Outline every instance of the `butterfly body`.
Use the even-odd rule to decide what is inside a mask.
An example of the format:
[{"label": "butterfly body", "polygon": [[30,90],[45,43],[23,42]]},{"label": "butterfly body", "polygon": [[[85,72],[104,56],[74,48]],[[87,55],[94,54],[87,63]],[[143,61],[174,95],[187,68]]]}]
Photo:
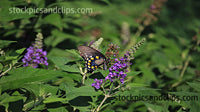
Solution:
[{"label": "butterfly body", "polygon": [[100,65],[104,64],[104,69],[106,69],[106,57],[101,53],[95,49],[91,47],[87,46],[84,46],[82,45],[78,47],[78,51],[79,50],[81,54],[80,54],[84,59],[86,62],[86,67],[89,72],[91,72],[97,69]]}]

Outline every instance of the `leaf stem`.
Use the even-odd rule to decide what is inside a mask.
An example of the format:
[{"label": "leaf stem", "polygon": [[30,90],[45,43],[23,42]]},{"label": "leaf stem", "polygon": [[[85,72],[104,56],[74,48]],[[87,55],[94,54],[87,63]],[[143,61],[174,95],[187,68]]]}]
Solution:
[{"label": "leaf stem", "polygon": [[[25,112],[31,111],[31,110],[41,104],[45,99],[45,98],[49,97],[45,94],[43,96],[39,97],[36,103],[35,103],[30,107],[25,110]],[[34,102],[35,102],[35,101],[34,100]]]},{"label": "leaf stem", "polygon": [[84,73],[81,66],[79,67],[80,71],[80,72],[83,76],[82,80],[82,84],[83,86],[85,81],[87,70],[88,69],[85,69]]},{"label": "leaf stem", "polygon": [[181,83],[182,79],[183,76],[189,64],[190,59],[191,61],[191,57],[190,53],[197,48],[195,47],[198,46],[199,46],[200,42],[198,39],[196,43],[193,47],[192,47],[188,53],[188,56],[185,62],[182,70],[180,74],[180,78],[179,81],[173,84],[172,87],[176,87],[177,86]]},{"label": "leaf stem", "polygon": [[188,56],[188,57],[185,63],[184,62],[184,66],[180,74],[180,75],[181,80],[183,76],[188,65],[191,58],[191,56]]},{"label": "leaf stem", "polygon": [[96,111],[96,112],[100,112],[99,111],[101,107],[108,97],[110,97],[110,95],[105,95],[104,99],[102,101],[98,107]]},{"label": "leaf stem", "polygon": [[111,92],[113,88],[113,82],[110,84],[112,85],[108,93],[109,94],[105,94],[104,98],[98,107],[97,106],[96,112],[99,112],[100,109],[103,104],[106,100],[108,98],[112,96],[113,95],[110,95]]},{"label": "leaf stem", "polygon": [[83,76],[82,81],[82,85],[84,85],[84,81],[85,81],[86,74],[82,74]]},{"label": "leaf stem", "polygon": [[172,87],[176,87],[177,86],[181,83],[182,79],[183,76],[185,72],[191,58],[191,56],[188,56],[188,57],[184,64],[182,71],[181,70],[179,81],[173,84]]},{"label": "leaf stem", "polygon": [[9,68],[5,71],[2,73],[1,73],[0,77],[1,77],[6,74],[6,73],[12,69],[12,65],[10,64],[9,63]]}]

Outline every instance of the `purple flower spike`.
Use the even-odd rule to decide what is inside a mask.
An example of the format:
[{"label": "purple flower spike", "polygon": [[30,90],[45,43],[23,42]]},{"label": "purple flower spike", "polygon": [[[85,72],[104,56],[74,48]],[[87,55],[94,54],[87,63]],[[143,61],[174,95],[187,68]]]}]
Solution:
[{"label": "purple flower spike", "polygon": [[110,80],[112,82],[114,79],[118,78],[123,85],[124,81],[124,80],[127,75],[127,74],[124,73],[128,72],[127,68],[131,65],[130,60],[128,57],[129,56],[129,52],[127,52],[127,53],[123,55],[125,56],[118,59],[117,57],[114,61],[116,62],[109,68],[109,75],[105,77],[105,80]]},{"label": "purple flower spike", "polygon": [[45,57],[47,54],[47,52],[42,50],[42,49],[35,48],[31,46],[27,49],[27,52],[22,60],[22,62],[25,64],[22,66],[27,67],[25,66],[30,66],[34,68],[37,68],[39,64],[45,64],[43,65],[48,66],[47,57]]}]

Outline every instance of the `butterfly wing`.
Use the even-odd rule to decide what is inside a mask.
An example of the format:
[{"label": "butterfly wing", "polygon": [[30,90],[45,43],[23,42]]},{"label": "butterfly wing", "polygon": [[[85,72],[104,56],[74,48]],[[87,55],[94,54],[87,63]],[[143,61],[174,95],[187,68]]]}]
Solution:
[{"label": "butterfly wing", "polygon": [[92,48],[88,46],[80,45],[82,46],[78,46],[78,50],[81,52],[81,56],[83,56],[86,61],[86,58],[88,58],[92,56],[99,56],[105,59],[107,58],[101,53],[93,48]]},{"label": "butterfly wing", "polygon": [[81,56],[85,59],[86,63],[86,68],[89,69],[87,70],[92,72],[93,71],[99,66],[103,64],[104,64],[104,70],[106,67],[105,68],[106,64],[106,57],[101,53],[95,49],[88,46],[86,46],[82,45],[78,47],[78,49],[81,53]]}]

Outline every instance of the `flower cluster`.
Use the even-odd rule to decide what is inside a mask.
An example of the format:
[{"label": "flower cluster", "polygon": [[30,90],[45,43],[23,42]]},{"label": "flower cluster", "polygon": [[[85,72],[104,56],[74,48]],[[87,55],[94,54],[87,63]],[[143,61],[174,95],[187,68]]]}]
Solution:
[{"label": "flower cluster", "polygon": [[38,64],[43,64],[47,66],[48,66],[47,57],[45,57],[47,54],[47,52],[42,50],[43,49],[35,49],[34,47],[30,46],[27,50],[27,52],[22,60],[24,64],[24,67],[28,66],[32,66],[33,68],[37,68],[38,66]]},{"label": "flower cluster", "polygon": [[97,89],[99,89],[101,86],[103,82],[103,79],[98,80],[98,79],[93,80],[96,81],[96,82],[91,85]]},{"label": "flower cluster", "polygon": [[[125,55],[124,53],[124,57],[122,57],[118,59],[119,58],[115,58],[114,62],[115,60],[115,62],[109,69],[109,75],[105,77],[105,81],[108,80],[110,80],[112,83],[114,80],[115,79],[119,79],[122,84],[124,84],[124,80],[127,75],[126,72],[128,72],[128,69],[127,68],[131,65],[128,51]],[[97,82],[93,83],[92,82],[92,86],[96,88],[97,89],[99,89],[102,83],[103,83],[103,79],[98,80],[98,79],[93,80]]]},{"label": "flower cluster", "polygon": [[43,49],[37,49],[31,46],[27,49],[27,52],[22,60],[24,64],[24,67],[28,66],[32,66],[33,68],[37,68],[38,66],[38,64],[43,64],[47,66],[48,66],[47,57],[44,57],[48,54],[47,53],[46,51],[43,51]]},{"label": "flower cluster", "polygon": [[109,75],[105,77],[105,80],[109,80],[108,79],[112,82],[114,81],[114,79],[118,78],[123,85],[124,81],[124,78],[128,75],[125,73],[129,71],[127,69],[131,64],[128,59],[127,57],[122,57],[118,59],[116,57],[115,62],[109,69]]},{"label": "flower cluster", "polygon": [[119,50],[118,52],[119,46],[112,43],[110,44],[109,44],[108,48],[105,54],[105,55],[107,58],[111,63],[115,61],[114,60],[117,56],[118,58]]},{"label": "flower cluster", "polygon": [[34,46],[30,46],[27,50],[27,52],[22,60],[22,62],[25,64],[22,66],[27,67],[25,66],[30,66],[34,68],[37,68],[39,64],[43,64],[47,66],[48,66],[47,57],[46,58],[47,52],[45,51],[43,51],[42,46],[42,41],[43,37],[41,33],[40,32],[37,36],[37,38],[35,40],[35,44],[32,45]]}]

